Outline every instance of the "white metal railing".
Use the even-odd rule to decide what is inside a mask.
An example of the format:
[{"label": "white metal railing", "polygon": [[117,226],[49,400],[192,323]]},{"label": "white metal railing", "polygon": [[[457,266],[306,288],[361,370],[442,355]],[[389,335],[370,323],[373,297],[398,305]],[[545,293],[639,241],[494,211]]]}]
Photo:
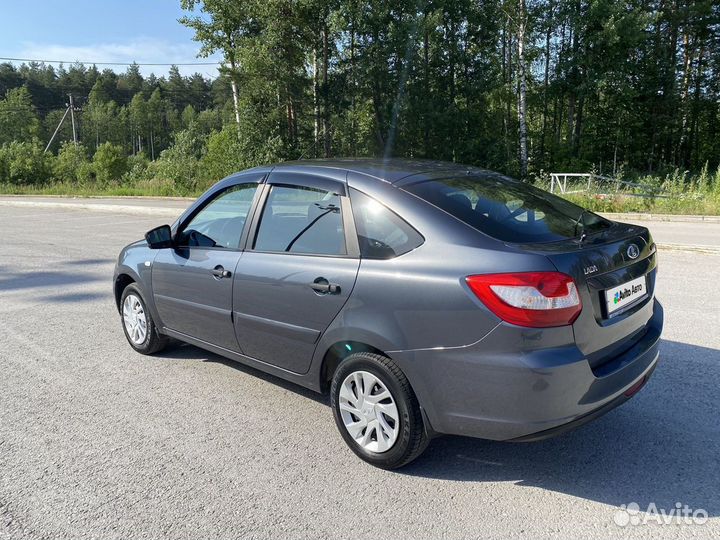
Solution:
[{"label": "white metal railing", "polygon": [[[551,173],[550,193],[566,194],[592,192],[601,195],[615,194],[622,190],[624,195],[644,197],[659,197],[663,198],[668,196],[662,194],[663,189],[655,187],[613,178],[593,173]],[[609,188],[603,192],[603,188]]]}]

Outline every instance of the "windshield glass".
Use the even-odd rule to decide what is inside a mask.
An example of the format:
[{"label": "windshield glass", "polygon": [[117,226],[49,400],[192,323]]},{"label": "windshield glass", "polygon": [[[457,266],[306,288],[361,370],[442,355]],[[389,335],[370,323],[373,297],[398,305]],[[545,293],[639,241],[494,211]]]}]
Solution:
[{"label": "windshield glass", "polygon": [[572,203],[531,185],[511,180],[500,175],[488,174],[430,180],[404,186],[405,190],[440,208],[474,228],[499,240],[516,243],[532,243],[551,242],[593,234],[610,226],[611,222]]}]

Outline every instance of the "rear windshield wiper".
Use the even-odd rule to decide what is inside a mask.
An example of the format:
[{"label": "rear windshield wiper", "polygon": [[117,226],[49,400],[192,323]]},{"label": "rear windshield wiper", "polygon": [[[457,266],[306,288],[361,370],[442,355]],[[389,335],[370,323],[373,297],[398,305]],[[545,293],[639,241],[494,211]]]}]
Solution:
[{"label": "rear windshield wiper", "polygon": [[574,227],[574,236],[578,238],[578,226],[581,226],[581,233],[579,236],[579,242],[583,242],[587,236],[585,231],[585,227],[583,219],[588,210],[583,209],[575,222]]}]

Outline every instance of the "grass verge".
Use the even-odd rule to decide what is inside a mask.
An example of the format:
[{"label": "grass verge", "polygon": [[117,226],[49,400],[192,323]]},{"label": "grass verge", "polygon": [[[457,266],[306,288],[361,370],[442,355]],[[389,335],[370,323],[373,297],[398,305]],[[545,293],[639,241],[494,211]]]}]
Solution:
[{"label": "grass verge", "polygon": [[41,195],[87,197],[141,196],[164,197],[197,197],[201,192],[183,192],[166,185],[111,185],[103,186],[62,183],[55,183],[44,185],[31,185],[0,183],[0,194],[11,195]]},{"label": "grass verge", "polygon": [[[699,177],[687,178],[685,173],[677,173],[663,178],[649,177],[642,179],[643,183],[660,187],[664,196],[660,197],[642,197],[625,192],[606,194],[589,192],[568,194],[563,197],[589,210],[599,212],[643,213],[693,215],[720,215],[720,167],[714,175],[708,175],[705,169]],[[178,188],[173,182],[153,179],[131,183],[87,184],[60,182],[49,182],[43,185],[0,183],[0,194],[72,196],[81,197],[124,196],[181,197],[195,197],[201,194],[201,190],[193,191]],[[535,183],[539,187],[549,189],[548,179],[540,179]]]}]

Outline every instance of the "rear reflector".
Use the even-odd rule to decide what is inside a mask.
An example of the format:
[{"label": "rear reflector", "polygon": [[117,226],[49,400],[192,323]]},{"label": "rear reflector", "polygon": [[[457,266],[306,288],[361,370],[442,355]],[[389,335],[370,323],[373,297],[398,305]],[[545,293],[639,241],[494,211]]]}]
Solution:
[{"label": "rear reflector", "polygon": [[503,320],[512,324],[528,327],[552,327],[570,325],[575,321],[583,308],[575,283],[570,276],[557,272],[523,272],[514,273],[475,275],[466,277],[467,284],[476,295],[492,312]]},{"label": "rear reflector", "polygon": [[630,397],[637,393],[644,385],[647,380],[647,375],[646,375],[639,381],[632,386],[627,390],[623,393],[626,397]]}]

